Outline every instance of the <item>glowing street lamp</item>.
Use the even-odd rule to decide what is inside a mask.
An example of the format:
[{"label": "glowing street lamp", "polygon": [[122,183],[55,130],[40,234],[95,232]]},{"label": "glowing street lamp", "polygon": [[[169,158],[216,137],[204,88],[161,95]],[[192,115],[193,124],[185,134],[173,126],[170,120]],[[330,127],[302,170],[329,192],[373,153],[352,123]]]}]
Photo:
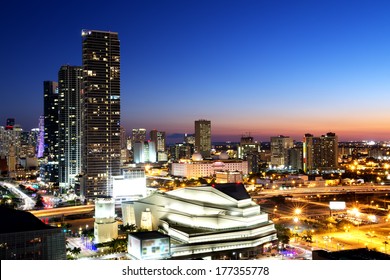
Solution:
[{"label": "glowing street lamp", "polygon": [[294,214],[299,215],[302,213],[302,209],[298,208],[297,207],[294,211]]}]

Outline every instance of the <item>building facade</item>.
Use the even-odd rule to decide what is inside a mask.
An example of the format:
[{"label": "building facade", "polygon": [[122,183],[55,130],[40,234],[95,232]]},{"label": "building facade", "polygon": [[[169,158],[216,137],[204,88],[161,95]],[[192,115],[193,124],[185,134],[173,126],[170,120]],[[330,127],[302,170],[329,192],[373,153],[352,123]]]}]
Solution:
[{"label": "building facade", "polygon": [[59,104],[58,83],[54,81],[43,81],[44,93],[44,125],[45,133],[44,138],[45,150],[44,154],[47,159],[46,172],[44,180],[57,183],[58,181],[58,169],[59,151],[58,153],[59,145],[59,123],[58,116]]},{"label": "building facade", "polygon": [[118,33],[92,30],[82,30],[83,88],[81,96],[82,106],[82,170],[84,178],[81,188],[81,195],[92,199],[98,196],[105,195],[110,195],[112,191],[112,176],[120,175],[120,160],[121,156],[120,145],[120,45]]},{"label": "building facade", "polygon": [[210,157],[211,147],[211,121],[207,120],[199,120],[195,121],[195,151],[203,156],[203,158],[207,158]]},{"label": "building facade", "polygon": [[151,131],[150,132],[150,140],[155,143],[157,161],[165,161],[167,157],[166,152],[166,137],[165,132],[161,131],[153,130]]},{"label": "building facade", "polygon": [[83,71],[81,66],[71,66],[67,65],[61,67],[58,74],[59,88],[59,179],[60,187],[66,188],[75,184],[75,178],[81,171],[81,109],[80,105],[82,80]]},{"label": "building facade", "polygon": [[271,165],[278,167],[281,166],[287,166],[288,164],[288,150],[293,147],[294,143],[293,144],[293,140],[291,137],[287,136],[279,135],[281,136],[271,137]]},{"label": "building facade", "polygon": [[207,177],[215,175],[215,174],[218,171],[240,172],[243,176],[248,174],[248,162],[240,160],[208,160],[200,161],[186,160],[182,160],[179,162],[172,163],[171,168],[171,175],[180,177],[191,178]]},{"label": "building facade", "polygon": [[303,166],[305,172],[321,172],[335,170],[338,168],[338,136],[334,133],[330,132],[325,135],[319,136],[321,137],[316,137],[311,134],[305,134],[303,145]]}]

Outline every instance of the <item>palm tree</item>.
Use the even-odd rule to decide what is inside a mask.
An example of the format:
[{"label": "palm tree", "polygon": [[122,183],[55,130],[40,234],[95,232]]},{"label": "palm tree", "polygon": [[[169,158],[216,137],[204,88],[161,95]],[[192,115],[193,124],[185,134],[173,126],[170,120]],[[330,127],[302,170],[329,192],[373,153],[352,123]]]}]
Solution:
[{"label": "palm tree", "polygon": [[387,245],[389,244],[388,241],[384,241],[383,243],[385,246],[385,252],[387,255]]}]

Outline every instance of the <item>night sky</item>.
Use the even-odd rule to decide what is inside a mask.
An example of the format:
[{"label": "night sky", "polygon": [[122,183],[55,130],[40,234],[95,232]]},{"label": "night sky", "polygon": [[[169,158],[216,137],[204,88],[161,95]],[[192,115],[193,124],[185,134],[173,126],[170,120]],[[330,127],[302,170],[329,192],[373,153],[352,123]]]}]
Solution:
[{"label": "night sky", "polygon": [[6,118],[12,117],[26,130],[37,127],[39,117],[43,112],[43,80],[58,80],[57,74],[61,64],[81,65],[81,29],[106,30],[118,32],[121,43],[121,122],[129,134],[133,128],[159,129],[169,134],[194,132],[194,121],[198,119],[211,119],[213,140],[238,141],[241,135],[250,132],[256,140],[269,141],[270,136],[287,135],[301,141],[305,132],[320,136],[331,131],[339,135],[340,140],[390,140],[390,1],[251,0],[233,1],[193,0],[63,1],[17,1],[6,1],[1,5],[0,88],[0,125],[5,125]]}]

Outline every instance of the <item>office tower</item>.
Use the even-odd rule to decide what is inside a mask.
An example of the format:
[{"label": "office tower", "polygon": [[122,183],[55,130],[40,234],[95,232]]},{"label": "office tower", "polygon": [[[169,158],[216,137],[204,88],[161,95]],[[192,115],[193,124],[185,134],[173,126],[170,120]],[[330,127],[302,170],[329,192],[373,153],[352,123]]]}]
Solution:
[{"label": "office tower", "polygon": [[289,169],[298,170],[303,170],[302,161],[303,156],[302,152],[303,152],[302,148],[302,144],[299,146],[297,145],[292,148],[288,150],[288,165]]},{"label": "office tower", "polygon": [[126,149],[127,145],[126,133],[126,129],[122,126],[120,128],[120,146],[122,150],[125,149]]},{"label": "office tower", "polygon": [[151,130],[153,131],[150,131],[150,140],[155,143],[157,160],[160,161],[162,161],[166,159],[166,144],[165,132],[155,130]]},{"label": "office tower", "polygon": [[58,182],[58,135],[59,131],[58,114],[58,108],[59,110],[58,101],[58,83],[54,81],[43,81],[44,91],[44,128],[45,132],[44,139],[45,147],[44,151],[44,155],[47,159],[46,171],[44,180],[48,182]]},{"label": "office tower", "polygon": [[6,130],[12,130],[15,124],[15,119],[13,118],[7,118],[6,125]]},{"label": "office tower", "polygon": [[145,141],[143,142],[135,142],[134,146],[133,147],[133,159],[134,163],[155,163],[156,161],[156,150],[155,143],[152,141]]},{"label": "office tower", "polygon": [[303,167],[305,172],[313,173],[327,171],[336,170],[338,167],[338,138],[335,133],[330,132],[325,135],[319,137],[315,137],[311,134],[305,134],[303,145]]},{"label": "office tower", "polygon": [[238,147],[238,158],[242,159],[246,159],[246,158],[249,154],[258,153],[260,152],[260,148],[261,144],[260,142],[254,141],[254,139],[252,136],[248,135],[243,135],[240,140],[240,143]]},{"label": "office tower", "polygon": [[58,73],[59,87],[59,183],[61,188],[67,188],[75,184],[75,176],[79,174],[81,170],[81,113],[80,102],[83,70],[81,66],[72,66],[66,65],[61,67]]},{"label": "office tower", "polygon": [[102,195],[111,195],[112,187],[112,176],[120,175],[120,60],[120,43],[118,37],[118,33],[112,32],[89,30],[82,30],[83,88],[81,101],[82,105],[82,170],[84,178],[81,188],[81,194],[87,198],[95,198]]},{"label": "office tower", "polygon": [[134,146],[134,143],[139,142],[145,142],[146,140],[146,129],[142,128],[135,128],[137,129],[132,129],[132,143]]},{"label": "office tower", "polygon": [[288,162],[288,150],[293,147],[293,140],[291,137],[287,136],[279,135],[281,136],[271,137],[271,165],[276,166],[287,166]]},{"label": "office tower", "polygon": [[205,120],[198,120],[196,121],[195,122],[195,151],[199,153],[204,157],[202,158],[206,158],[210,157],[211,145],[211,121]]}]

